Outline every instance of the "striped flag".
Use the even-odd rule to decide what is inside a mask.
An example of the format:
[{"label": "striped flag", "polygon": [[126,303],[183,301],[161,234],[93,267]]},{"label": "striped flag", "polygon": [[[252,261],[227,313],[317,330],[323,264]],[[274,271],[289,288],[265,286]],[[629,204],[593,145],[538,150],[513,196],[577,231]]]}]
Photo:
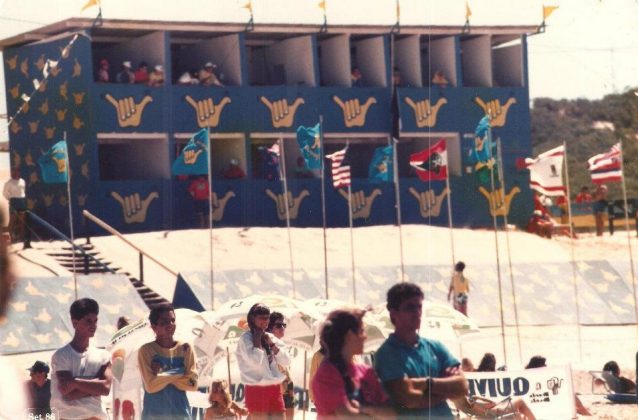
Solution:
[{"label": "striped flag", "polygon": [[623,176],[621,163],[622,153],[620,142],[611,147],[610,151],[605,153],[599,154],[592,157],[588,160],[588,165],[592,180],[593,183],[599,184],[609,182],[620,182]]},{"label": "striped flag", "polygon": [[563,182],[563,162],[565,154],[565,147],[562,145],[540,154],[534,159],[529,158],[525,159],[525,166],[530,172],[530,188],[546,196],[564,196],[566,192],[566,188]]},{"label": "striped flag", "polygon": [[345,148],[334,153],[330,155],[325,156],[332,161],[332,172],[333,184],[335,188],[346,187],[350,185],[351,181],[351,172],[349,163],[346,158],[348,147],[347,145]]}]

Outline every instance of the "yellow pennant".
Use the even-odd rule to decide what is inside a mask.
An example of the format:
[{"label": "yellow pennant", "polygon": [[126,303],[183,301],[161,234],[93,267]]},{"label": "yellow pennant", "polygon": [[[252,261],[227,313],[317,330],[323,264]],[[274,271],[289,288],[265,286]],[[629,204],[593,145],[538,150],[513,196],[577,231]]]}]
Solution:
[{"label": "yellow pennant", "polygon": [[543,20],[545,20],[560,6],[544,6],[543,4]]},{"label": "yellow pennant", "polygon": [[465,19],[468,20],[472,16],[472,12],[470,8],[469,3],[470,2],[466,1],[466,10]]},{"label": "yellow pennant", "polygon": [[249,0],[248,3],[241,7],[247,9],[251,14],[253,13],[252,4],[251,0],[250,2]]},{"label": "yellow pennant", "polygon": [[317,4],[319,5],[318,6],[322,9],[323,9],[324,13],[326,12],[326,2],[327,1],[323,0]]},{"label": "yellow pennant", "polygon": [[400,4],[399,0],[397,0],[396,9],[397,21],[401,20],[400,19]]},{"label": "yellow pennant", "polygon": [[81,10],[82,11],[93,6],[101,6],[101,1],[99,0],[88,0],[88,1]]}]

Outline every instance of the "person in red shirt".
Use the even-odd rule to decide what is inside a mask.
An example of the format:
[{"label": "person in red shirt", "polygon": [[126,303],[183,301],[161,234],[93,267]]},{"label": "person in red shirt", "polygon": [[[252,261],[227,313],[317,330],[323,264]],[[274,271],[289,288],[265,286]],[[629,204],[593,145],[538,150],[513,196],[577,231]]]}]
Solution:
[{"label": "person in red shirt", "polygon": [[576,203],[590,203],[592,200],[592,196],[589,192],[589,188],[586,186],[581,187],[581,191],[577,194],[575,199]]},{"label": "person in red shirt", "polygon": [[231,179],[242,179],[246,177],[245,173],[241,167],[239,166],[239,162],[237,158],[232,158],[229,163],[229,166],[224,170],[223,175],[224,179],[230,180]]},{"label": "person in red shirt", "polygon": [[134,76],[134,82],[137,84],[148,84],[149,80],[148,64],[146,62],[142,61],[139,65],[137,70],[135,71]]},{"label": "person in red shirt", "polygon": [[208,212],[209,198],[210,190],[208,180],[205,176],[199,176],[193,180],[192,180],[187,190],[193,199],[195,211],[199,218],[201,228],[206,227],[206,218],[205,216]]}]

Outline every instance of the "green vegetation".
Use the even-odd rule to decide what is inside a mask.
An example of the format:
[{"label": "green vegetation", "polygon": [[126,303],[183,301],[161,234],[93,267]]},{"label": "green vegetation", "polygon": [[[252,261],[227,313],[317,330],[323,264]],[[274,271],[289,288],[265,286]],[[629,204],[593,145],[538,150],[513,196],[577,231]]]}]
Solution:
[{"label": "green vegetation", "polygon": [[[608,151],[612,145],[622,140],[624,155],[623,161],[628,198],[638,197],[638,124],[638,97],[635,93],[637,89],[630,89],[623,93],[608,95],[600,100],[591,101],[583,99],[571,100],[555,100],[544,98],[535,99],[531,110],[532,144],[534,156],[566,142],[570,182],[572,200],[583,185],[592,186],[586,162],[591,156]],[[608,184],[610,199],[622,199],[621,183]],[[594,128],[595,122],[612,123],[614,128]]]}]

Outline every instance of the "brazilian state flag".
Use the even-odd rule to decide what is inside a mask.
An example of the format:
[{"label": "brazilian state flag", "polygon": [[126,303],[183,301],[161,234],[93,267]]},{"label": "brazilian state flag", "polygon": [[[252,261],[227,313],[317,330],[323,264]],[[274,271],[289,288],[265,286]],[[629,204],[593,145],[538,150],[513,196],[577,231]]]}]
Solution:
[{"label": "brazilian state flag", "polygon": [[208,174],[208,161],[209,139],[208,129],[204,128],[193,135],[189,140],[187,144],[172,165],[172,171],[173,175],[204,175]]},{"label": "brazilian state flag", "polygon": [[297,140],[300,150],[305,162],[306,168],[312,170],[317,169],[321,169],[322,158],[322,154],[320,136],[320,124],[318,123],[312,127],[299,126],[297,129]]},{"label": "brazilian state flag", "polygon": [[54,144],[49,151],[44,154],[38,159],[38,163],[41,169],[43,182],[48,184],[57,183],[68,183],[68,160],[67,145],[65,140],[61,140]]},{"label": "brazilian state flag", "polygon": [[369,165],[369,181],[376,183],[381,182],[393,181],[393,147],[391,146],[382,147],[376,148],[372,159]]}]

